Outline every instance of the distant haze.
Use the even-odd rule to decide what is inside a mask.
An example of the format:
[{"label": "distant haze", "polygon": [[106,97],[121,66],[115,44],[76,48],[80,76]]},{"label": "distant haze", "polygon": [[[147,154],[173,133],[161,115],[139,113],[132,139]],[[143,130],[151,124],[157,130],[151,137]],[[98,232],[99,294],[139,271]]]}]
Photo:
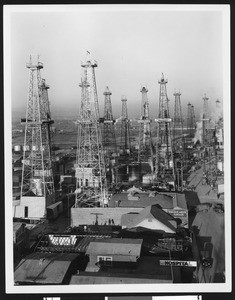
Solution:
[{"label": "distant haze", "polygon": [[161,72],[168,79],[167,90],[170,101],[171,115],[173,115],[174,91],[181,90],[181,98],[184,114],[187,114],[187,104],[189,100],[195,107],[195,112],[199,115],[203,105],[202,98],[205,92],[209,98],[209,105],[213,108],[217,99],[223,102],[223,74],[222,70],[223,60],[222,12],[218,10],[208,11],[194,10],[178,11],[167,10],[161,11],[151,9],[146,6],[142,9],[132,9],[116,9],[116,5],[103,9],[90,6],[77,6],[72,9],[40,11],[33,7],[33,11],[11,13],[11,67],[12,107],[13,115],[25,114],[29,80],[29,70],[25,68],[31,54],[39,54],[44,67],[41,71],[42,76],[50,86],[49,97],[51,104],[52,115],[66,115],[75,116],[79,114],[81,95],[81,90],[79,86],[81,75],[81,62],[86,58],[86,50],[90,51],[92,59],[97,60],[96,77],[100,110],[100,114],[103,115],[104,90],[107,85],[112,93],[113,114],[117,117],[121,114],[121,96],[126,94],[129,117],[137,117],[140,113],[141,95],[140,91],[141,85],[147,84],[151,116],[157,116],[158,110],[159,86],[158,81],[161,77]]}]

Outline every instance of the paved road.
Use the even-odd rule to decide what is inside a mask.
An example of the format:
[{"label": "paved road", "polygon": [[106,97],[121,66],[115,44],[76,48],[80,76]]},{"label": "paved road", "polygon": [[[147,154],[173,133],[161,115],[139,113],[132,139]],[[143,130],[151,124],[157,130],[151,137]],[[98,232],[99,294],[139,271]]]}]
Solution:
[{"label": "paved road", "polygon": [[204,269],[201,265],[199,268],[198,273],[198,279],[200,283],[209,282],[214,282],[215,274],[218,273],[223,273],[225,270],[225,252],[224,217],[224,213],[218,213],[214,211],[213,206],[207,211],[205,210],[198,213],[195,218],[192,225],[197,227],[199,231],[198,234],[198,245],[199,251],[207,249],[211,250],[211,256],[213,259],[213,263],[211,268]]}]

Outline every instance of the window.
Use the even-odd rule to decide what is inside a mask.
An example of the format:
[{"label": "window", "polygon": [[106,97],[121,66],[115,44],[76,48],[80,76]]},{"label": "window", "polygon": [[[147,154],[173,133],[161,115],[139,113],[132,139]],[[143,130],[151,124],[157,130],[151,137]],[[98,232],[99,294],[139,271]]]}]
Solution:
[{"label": "window", "polygon": [[102,264],[100,265],[111,266],[112,264],[112,257],[106,256],[98,256],[97,258],[97,262],[99,262]]},{"label": "window", "polygon": [[25,213],[25,218],[29,217],[28,216],[28,206],[25,206],[24,215]]}]

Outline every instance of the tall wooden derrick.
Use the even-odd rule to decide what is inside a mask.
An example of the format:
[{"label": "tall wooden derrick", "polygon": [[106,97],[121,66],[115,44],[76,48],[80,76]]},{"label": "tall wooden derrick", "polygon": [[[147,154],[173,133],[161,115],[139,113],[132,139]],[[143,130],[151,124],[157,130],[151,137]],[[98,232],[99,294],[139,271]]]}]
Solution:
[{"label": "tall wooden derrick", "polygon": [[172,141],[171,124],[171,119],[169,113],[169,98],[168,100],[166,85],[168,81],[165,79],[163,73],[161,79],[157,82],[160,84],[159,103],[159,112],[158,119],[156,119],[158,127],[157,128],[157,134],[156,157],[156,165],[155,170],[156,178],[158,182],[162,182],[164,184],[171,184],[171,186],[174,186],[175,180],[175,175],[173,159]]},{"label": "tall wooden derrick", "polygon": [[196,125],[195,118],[194,106],[189,102],[188,104],[187,119],[187,133],[189,138],[193,138],[195,134]]},{"label": "tall wooden derrick", "polygon": [[209,98],[205,94],[203,98],[203,108],[202,125],[202,145],[206,146],[207,142],[208,144],[207,135],[208,125],[210,120],[209,117],[208,106],[208,102]]},{"label": "tall wooden derrick", "polygon": [[183,133],[183,120],[181,102],[181,97],[180,99],[181,94],[180,92],[176,92],[174,93],[175,99],[174,113],[173,126],[173,138],[174,160],[175,173],[176,181],[176,187],[179,191],[180,190],[182,189],[183,181],[183,170],[185,158],[185,154],[184,149],[185,145],[185,141]]},{"label": "tall wooden derrick", "polygon": [[29,87],[28,94],[26,118],[20,121],[25,125],[25,133],[22,166],[22,177],[21,190],[20,205],[22,208],[21,217],[30,218],[42,218],[46,217],[46,207],[55,201],[54,196],[54,187],[51,152],[51,125],[55,122],[51,119],[51,115],[48,96],[48,91],[49,87],[41,76],[40,71],[43,67],[43,64],[37,59],[33,59],[30,55],[30,62],[26,65],[29,70]]},{"label": "tall wooden derrick", "polygon": [[141,113],[140,120],[138,120],[139,124],[139,141],[138,158],[138,162],[145,162],[151,160],[151,164],[152,166],[153,157],[153,153],[150,124],[151,122],[149,114],[149,103],[147,95],[148,90],[147,87],[143,86],[140,91],[142,94],[141,109]]},{"label": "tall wooden derrick", "polygon": [[104,94],[105,98],[104,107],[104,117],[102,121],[103,125],[103,146],[105,154],[108,160],[113,155],[117,153],[116,141],[115,126],[114,128],[115,121],[113,117],[112,109],[111,98],[112,93],[110,91],[108,87],[106,87],[106,88],[103,94]]},{"label": "tall wooden derrick", "polygon": [[81,108],[78,120],[77,119],[78,128],[77,151],[76,163],[75,167],[76,173],[76,198],[75,205],[76,207],[99,206],[105,206],[107,203],[107,191],[106,174],[101,132],[97,92],[95,74],[95,67],[97,67],[97,62],[90,59],[90,53],[87,52],[86,60],[81,65],[83,69],[83,73],[82,80],[80,85],[81,89]]},{"label": "tall wooden derrick", "polygon": [[126,153],[130,153],[131,144],[130,139],[130,121],[128,117],[127,102],[127,100],[125,96],[122,96],[121,102],[122,100],[122,106],[121,125],[121,149]]}]

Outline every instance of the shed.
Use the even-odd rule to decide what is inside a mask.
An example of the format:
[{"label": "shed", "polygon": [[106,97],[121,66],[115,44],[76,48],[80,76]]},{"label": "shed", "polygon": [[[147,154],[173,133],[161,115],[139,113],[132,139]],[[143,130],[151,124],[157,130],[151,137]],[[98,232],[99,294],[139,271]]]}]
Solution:
[{"label": "shed", "polygon": [[90,258],[90,262],[86,270],[87,271],[98,271],[97,264],[101,262],[107,265],[112,265],[112,262],[136,262],[140,256],[141,248],[143,239],[116,238],[111,238],[109,239],[101,239],[103,240],[98,239],[91,242],[88,247],[86,253]]}]

